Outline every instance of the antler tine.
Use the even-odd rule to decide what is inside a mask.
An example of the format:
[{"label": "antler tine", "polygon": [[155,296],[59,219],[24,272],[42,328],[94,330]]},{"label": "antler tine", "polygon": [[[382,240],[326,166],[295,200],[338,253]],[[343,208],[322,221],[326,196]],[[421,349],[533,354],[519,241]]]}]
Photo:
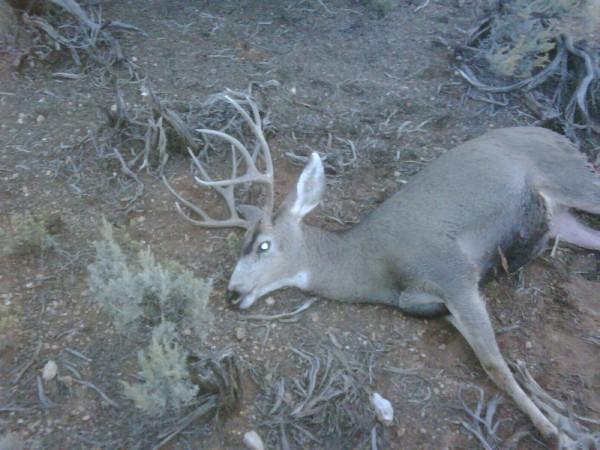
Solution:
[{"label": "antler tine", "polygon": [[[224,99],[230,103],[240,114],[244,119],[252,131],[262,149],[262,155],[265,165],[264,181],[259,181],[267,185],[268,189],[267,194],[267,198],[264,209],[266,217],[271,217],[273,212],[274,204],[274,175],[273,164],[270,149],[263,132],[262,127],[262,121],[258,107],[255,101],[249,95],[230,90],[226,90],[229,95],[224,94]],[[251,118],[247,111],[231,96],[233,95],[243,97],[245,101],[251,108],[253,117]],[[246,156],[248,154],[247,150],[244,148]],[[258,172],[255,165],[253,164],[254,168]]]},{"label": "antler tine", "polygon": [[[225,201],[229,210],[230,218],[225,220],[215,219],[210,216],[200,207],[183,198],[180,194],[173,189],[163,175],[163,181],[170,192],[177,198],[176,207],[179,214],[190,222],[196,225],[212,228],[229,227],[240,227],[246,229],[250,226],[249,222],[239,217],[235,206],[234,189],[233,185],[223,186],[213,186],[216,191]],[[192,150],[188,147],[188,151],[195,165],[201,173],[203,177],[210,181],[213,181],[200,162],[194,154]],[[197,220],[184,213],[180,203],[181,203],[202,217],[202,221]],[[237,170],[237,165],[235,157],[235,151],[232,147],[232,177],[235,178]],[[196,181],[200,182],[201,185],[205,183],[195,176]]]},{"label": "antler tine", "polygon": [[[221,180],[214,180],[190,148],[187,149],[200,175],[193,178],[202,186],[214,188],[226,203],[229,210],[230,217],[224,220],[214,219],[201,208],[185,199],[177,192],[173,188],[163,175],[163,181],[168,189],[177,199],[176,206],[179,213],[188,221],[199,226],[215,228],[224,227],[239,227],[247,229],[251,226],[250,221],[245,220],[239,216],[235,204],[235,186],[240,184],[253,182],[267,185],[267,197],[263,210],[263,217],[268,220],[272,217],[274,202],[274,188],[273,165],[270,150],[262,130],[262,122],[259,109],[255,101],[248,94],[227,90],[226,93],[218,94],[211,99],[211,103],[221,99],[231,104],[242,117],[249,127],[256,139],[256,145],[251,154],[245,146],[236,138],[222,131],[210,129],[195,130],[207,136],[215,136],[231,144],[232,169],[230,178]],[[238,177],[238,151],[244,161],[246,172]],[[181,205],[183,205],[200,216],[202,220],[196,220],[184,212]],[[257,164],[258,154],[262,157],[265,166],[263,170],[259,169]],[[249,105],[251,113],[239,104]]]},{"label": "antler tine", "polygon": [[[220,220],[215,219],[208,215],[203,209],[183,198],[168,182],[164,174],[162,178],[167,189],[179,200],[175,204],[178,212],[184,219],[195,225],[207,228],[239,227],[247,230],[250,226],[249,222],[241,218],[236,214],[228,219]],[[198,220],[194,219],[184,212],[181,206],[181,203],[196,213],[201,216],[203,220]],[[233,203],[233,196],[225,195],[219,191],[227,203],[230,210],[232,210],[231,206]]]}]

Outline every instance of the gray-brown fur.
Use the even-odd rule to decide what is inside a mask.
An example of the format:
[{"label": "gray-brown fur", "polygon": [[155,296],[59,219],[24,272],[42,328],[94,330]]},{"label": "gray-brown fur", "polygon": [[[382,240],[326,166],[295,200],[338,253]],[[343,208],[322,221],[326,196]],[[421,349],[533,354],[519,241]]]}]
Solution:
[{"label": "gray-brown fur", "polygon": [[[565,448],[574,448],[581,439],[589,437],[560,425],[561,415],[534,402],[518,384],[500,352],[479,286],[486,274],[500,263],[511,271],[539,254],[552,237],[600,252],[600,233],[579,222],[569,211],[574,208],[600,215],[600,177],[566,138],[546,129],[531,127],[518,127],[492,131],[445,153],[410,180],[407,185],[349,230],[339,233],[330,232],[304,224],[302,220],[321,200],[325,186],[324,168],[318,155],[314,153],[299,179],[295,189],[290,192],[275,217],[266,211],[261,220],[250,225],[246,244],[229,282],[229,290],[239,297],[240,308],[247,308],[264,295],[281,287],[294,286],[339,301],[385,304],[420,317],[445,316],[467,340],[491,379],[510,396],[546,439]],[[235,220],[224,221],[223,226],[240,223],[232,212]],[[270,161],[268,146],[264,145],[265,158]],[[216,221],[208,219],[206,226],[217,226]],[[267,251],[257,251],[263,243]]]},{"label": "gray-brown fur", "polygon": [[[499,248],[513,271],[543,250],[549,228],[549,215],[541,191],[568,204],[582,204],[581,199],[600,205],[600,188],[592,184],[599,179],[589,170],[568,140],[543,128],[522,127],[494,131],[451,150],[411,179],[405,188],[392,196],[351,230],[340,233],[313,232],[304,224],[306,245],[317,261],[332,261],[332,274],[327,270],[320,271],[314,290],[336,300],[363,301],[369,303],[394,303],[387,295],[396,295],[410,285],[436,286],[437,295],[452,287],[477,282],[490,270],[500,263]],[[353,288],[354,283],[365,287],[362,295]],[[351,287],[347,295],[344,286]],[[341,263],[345,270],[338,270]]]}]

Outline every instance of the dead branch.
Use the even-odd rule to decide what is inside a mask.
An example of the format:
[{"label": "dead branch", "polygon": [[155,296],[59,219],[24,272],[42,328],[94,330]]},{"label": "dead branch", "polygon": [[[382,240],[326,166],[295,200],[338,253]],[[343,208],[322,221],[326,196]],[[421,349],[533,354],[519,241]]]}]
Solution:
[{"label": "dead branch", "polygon": [[291,312],[272,315],[257,314],[255,315],[246,315],[241,317],[242,320],[275,320],[293,317],[308,309],[314,302],[318,300],[317,298],[312,298],[305,302],[295,310]]},{"label": "dead branch", "polygon": [[[480,387],[473,385],[459,387],[458,397],[462,407],[456,409],[462,412],[466,415],[466,419],[461,419],[457,422],[478,440],[482,447],[487,450],[492,450],[496,449],[501,441],[497,433],[498,428],[504,421],[496,421],[494,417],[498,407],[502,402],[501,396],[495,394],[490,400],[486,400],[484,391]],[[467,389],[471,390],[476,392],[478,397],[476,405],[474,409],[469,406],[464,396]]]},{"label": "dead branch", "polygon": [[[462,58],[463,62],[457,72],[472,88],[491,94],[510,94],[510,99],[523,104],[541,121],[536,124],[561,128],[568,137],[595,159],[598,155],[600,147],[600,116],[599,103],[600,67],[598,59],[598,48],[583,41],[575,42],[573,37],[568,32],[558,35],[538,50],[544,52],[543,57],[552,59],[537,72],[515,81],[513,77],[508,83],[506,76],[496,72],[490,61],[491,55],[510,44],[499,40],[507,38],[504,27],[510,26],[512,16],[504,16],[508,11],[498,9],[479,21],[466,34],[465,44],[457,49]],[[515,46],[512,62],[520,57],[534,66],[544,59],[539,54],[518,54]],[[536,30],[547,30],[551,25],[536,17],[532,17],[528,23]],[[519,35],[512,38],[515,44],[524,42],[525,35]],[[483,101],[491,103],[501,103],[489,97]],[[537,56],[535,64],[530,61]],[[476,100],[484,100],[480,96]]]}]

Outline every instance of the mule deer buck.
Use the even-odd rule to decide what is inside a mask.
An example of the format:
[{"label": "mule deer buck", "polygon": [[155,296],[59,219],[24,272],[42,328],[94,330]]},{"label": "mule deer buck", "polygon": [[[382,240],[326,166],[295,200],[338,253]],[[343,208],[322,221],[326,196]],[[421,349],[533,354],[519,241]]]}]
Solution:
[{"label": "mule deer buck", "polygon": [[[551,238],[596,251],[600,250],[600,232],[585,226],[571,213],[573,209],[600,215],[600,177],[565,137],[543,128],[523,127],[499,129],[467,142],[444,154],[416,175],[402,188],[351,229],[341,232],[329,232],[303,223],[303,219],[322,199],[326,183],[323,165],[317,153],[312,154],[295,187],[274,215],[273,164],[268,144],[263,134],[259,109],[251,98],[240,93],[229,91],[220,98],[232,105],[243,118],[256,140],[256,148],[251,152],[236,138],[217,130],[199,129],[204,136],[222,139],[231,145],[232,173],[230,180],[213,180],[197,157],[189,151],[200,176],[195,179],[202,186],[214,188],[226,202],[231,216],[224,220],[215,219],[180,195],[163,179],[168,188],[177,198],[177,210],[190,222],[205,227],[239,227],[247,230],[241,254],[227,287],[239,308],[247,308],[265,294],[284,287],[296,287],[330,299],[389,305],[409,315],[428,318],[443,316],[454,325],[469,343],[490,378],[515,401],[546,440],[562,447],[571,447],[582,436],[575,427],[568,427],[552,407],[528,396],[516,380],[499,350],[485,302],[479,291],[480,281],[493,269],[501,264],[514,270],[542,252]],[[234,187],[251,181],[266,187],[264,208],[235,204]],[[181,205],[197,214],[196,219],[185,212]],[[238,174],[238,167],[245,167],[244,174]]]}]

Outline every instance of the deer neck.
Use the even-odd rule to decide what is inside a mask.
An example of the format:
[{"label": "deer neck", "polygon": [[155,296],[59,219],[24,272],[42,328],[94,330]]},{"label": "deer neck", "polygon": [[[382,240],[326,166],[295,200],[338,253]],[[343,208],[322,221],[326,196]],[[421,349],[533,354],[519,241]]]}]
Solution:
[{"label": "deer neck", "polygon": [[387,303],[396,295],[396,284],[385,265],[385,262],[377,248],[371,244],[372,237],[363,234],[359,226],[343,232],[332,232],[303,224],[302,230],[308,279],[306,290],[323,297],[348,302]]}]

